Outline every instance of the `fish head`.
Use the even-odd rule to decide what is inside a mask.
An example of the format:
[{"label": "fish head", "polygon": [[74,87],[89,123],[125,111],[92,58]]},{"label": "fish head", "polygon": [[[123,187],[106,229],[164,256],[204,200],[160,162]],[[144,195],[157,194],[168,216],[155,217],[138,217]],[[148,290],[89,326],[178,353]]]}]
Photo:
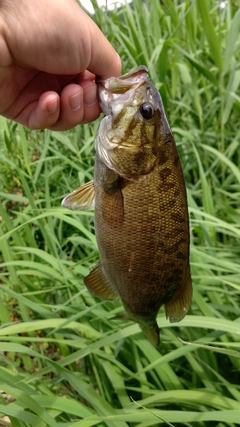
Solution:
[{"label": "fish head", "polygon": [[95,143],[96,152],[100,160],[109,168],[121,176],[128,179],[135,179],[150,172],[154,167],[157,161],[157,155],[159,146],[163,142],[165,134],[171,132],[166,118],[160,94],[151,82],[148,76],[148,72],[146,66],[139,66],[133,71],[119,77],[114,77],[104,80],[98,79],[97,81],[101,108],[105,115],[99,127]]}]

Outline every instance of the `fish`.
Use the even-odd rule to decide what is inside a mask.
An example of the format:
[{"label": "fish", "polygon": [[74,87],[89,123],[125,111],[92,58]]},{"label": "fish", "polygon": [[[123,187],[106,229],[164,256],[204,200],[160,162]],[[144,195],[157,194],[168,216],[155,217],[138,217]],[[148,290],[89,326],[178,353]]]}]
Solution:
[{"label": "fish", "polygon": [[94,222],[100,260],[94,269],[85,277],[84,282],[90,292],[98,298],[109,300],[120,298],[125,310],[122,318],[137,322],[148,339],[155,347],[159,347],[160,339],[160,330],[156,319],[160,308],[164,305],[166,317],[171,322],[180,322],[188,312],[192,297],[192,285],[189,258],[189,223],[186,188],[181,163],[174,139],[166,117],[161,97],[148,75],[146,66],[140,66],[119,77],[97,80],[100,107],[105,115],[100,123],[95,139],[95,148],[96,154],[93,180],[83,185],[63,199],[62,206],[75,210],[95,209]]}]

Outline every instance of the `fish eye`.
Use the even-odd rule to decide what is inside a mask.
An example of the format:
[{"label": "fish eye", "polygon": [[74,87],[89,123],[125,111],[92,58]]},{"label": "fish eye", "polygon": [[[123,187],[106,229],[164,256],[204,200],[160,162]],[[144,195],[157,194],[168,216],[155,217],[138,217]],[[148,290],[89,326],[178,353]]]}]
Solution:
[{"label": "fish eye", "polygon": [[146,102],[142,104],[139,109],[140,113],[144,119],[149,120],[153,117],[154,113],[154,109],[151,103],[147,102]]}]

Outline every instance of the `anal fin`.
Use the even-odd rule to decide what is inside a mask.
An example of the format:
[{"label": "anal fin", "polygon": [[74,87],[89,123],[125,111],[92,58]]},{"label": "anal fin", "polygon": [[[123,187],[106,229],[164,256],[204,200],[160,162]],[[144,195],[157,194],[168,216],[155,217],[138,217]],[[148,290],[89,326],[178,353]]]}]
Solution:
[{"label": "anal fin", "polygon": [[95,296],[101,299],[112,300],[116,299],[118,296],[112,288],[109,282],[106,278],[103,273],[101,264],[100,263],[84,278],[84,282],[90,292]]},{"label": "anal fin", "polygon": [[80,187],[65,197],[62,201],[62,206],[72,210],[87,210],[92,209],[94,208],[95,196],[94,184],[93,180],[85,184]]},{"label": "anal fin", "polygon": [[165,308],[166,318],[169,318],[170,323],[178,322],[182,320],[188,312],[192,297],[192,285],[191,281],[190,270],[189,270],[186,276],[186,278],[175,298],[171,299],[173,300],[166,304],[165,303]]}]

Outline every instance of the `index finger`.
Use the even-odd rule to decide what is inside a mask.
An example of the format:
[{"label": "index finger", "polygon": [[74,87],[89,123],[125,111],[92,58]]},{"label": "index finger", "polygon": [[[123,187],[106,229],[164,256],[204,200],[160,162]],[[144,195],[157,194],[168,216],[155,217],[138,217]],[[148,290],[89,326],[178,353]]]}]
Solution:
[{"label": "index finger", "polygon": [[89,23],[91,52],[89,65],[88,65],[87,69],[94,74],[104,79],[114,76],[116,77],[120,76],[122,66],[120,57],[111,44],[104,35],[99,28],[91,19],[86,13],[86,19],[89,19]]}]

